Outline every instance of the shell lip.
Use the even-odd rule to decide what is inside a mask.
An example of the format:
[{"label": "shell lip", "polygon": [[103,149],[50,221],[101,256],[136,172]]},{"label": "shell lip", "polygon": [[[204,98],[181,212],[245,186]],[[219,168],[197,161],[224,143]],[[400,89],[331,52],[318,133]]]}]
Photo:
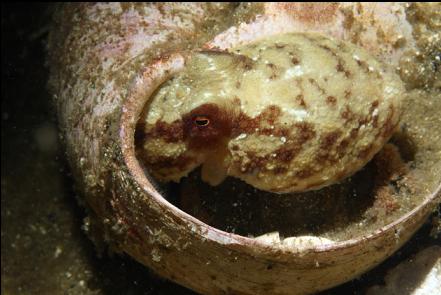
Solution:
[{"label": "shell lip", "polygon": [[[196,228],[200,238],[204,240],[209,240],[223,245],[238,246],[252,248],[252,252],[261,251],[276,251],[294,255],[300,253],[293,248],[287,248],[277,244],[272,245],[256,239],[226,232],[211,226],[203,222],[170,203],[156,190],[154,186],[147,178],[135,155],[134,137],[135,127],[140,115],[142,109],[152,94],[161,84],[184,68],[187,57],[182,54],[177,53],[163,57],[157,60],[147,68],[136,78],[129,94],[123,106],[119,131],[119,136],[123,158],[131,175],[141,188],[145,191],[146,195],[151,197],[158,205],[186,223],[192,228]],[[370,233],[352,239],[321,245],[315,245],[308,248],[304,249],[303,253],[307,252],[316,253],[334,251],[350,248],[361,242],[378,239],[384,233],[397,227],[408,220],[413,216],[421,212],[428,213],[424,209],[430,207],[432,203],[437,203],[436,197],[441,191],[441,183],[439,185],[422,203],[393,222],[386,225]]]},{"label": "shell lip", "polygon": [[[400,217],[393,222],[386,225],[378,229],[371,233],[357,237],[358,238],[332,243],[334,244],[323,245],[319,246],[314,249],[314,252],[321,252],[337,250],[341,248],[348,248],[362,241],[371,240],[378,238],[382,234],[395,228],[407,221],[413,216],[423,211],[423,209],[432,207],[431,204],[441,203],[441,182],[436,189],[428,196],[426,197],[422,203]],[[438,195],[438,200],[436,200]]]},{"label": "shell lip", "polygon": [[154,91],[163,83],[184,68],[186,61],[188,57],[179,53],[177,53],[163,57],[157,60],[144,70],[140,75],[135,78],[129,94],[122,107],[122,112],[119,127],[119,137],[123,159],[129,172],[140,187],[145,191],[146,195],[151,197],[160,206],[187,223],[191,228],[198,227],[204,238],[223,244],[249,244],[252,240],[238,235],[227,233],[206,224],[170,203],[157,191],[152,183],[148,180],[143,169],[136,158],[134,138],[136,124],[140,116],[142,109]]}]

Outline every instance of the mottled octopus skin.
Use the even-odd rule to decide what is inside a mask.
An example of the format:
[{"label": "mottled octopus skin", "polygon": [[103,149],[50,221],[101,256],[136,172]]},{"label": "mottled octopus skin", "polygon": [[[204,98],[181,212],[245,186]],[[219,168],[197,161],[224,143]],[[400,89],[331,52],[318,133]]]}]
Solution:
[{"label": "mottled octopus skin", "polygon": [[[67,158],[83,204],[88,208],[85,229],[99,247],[103,242],[115,251],[124,252],[160,275],[202,294],[311,294],[342,283],[360,275],[382,261],[402,245],[421,225],[434,206],[430,199],[412,213],[381,229],[353,239],[329,245],[317,245],[302,250],[280,244],[270,245],[259,240],[219,230],[208,225],[170,204],[141,169],[134,169],[137,163],[132,142],[135,132],[133,127],[122,138],[123,128],[136,123],[143,104],[128,107],[127,102],[137,85],[142,85],[160,68],[173,72],[182,70],[183,64],[169,62],[163,57],[199,48],[225,50],[266,36],[290,32],[317,32],[362,46],[382,62],[396,66],[404,51],[413,48],[412,27],[406,17],[406,5],[401,3],[276,3],[227,5],[202,3],[112,3],[80,4],[76,3],[61,6],[56,10],[48,47],[48,64],[50,68],[50,84]],[[250,16],[233,20],[237,11]],[[396,41],[406,40],[404,47],[396,46]],[[207,27],[211,28],[210,34],[202,34]]]},{"label": "mottled octopus skin", "polygon": [[186,69],[161,87],[146,108],[138,126],[137,135],[139,154],[153,176],[163,181],[178,180],[203,163],[202,178],[212,184],[217,185],[228,175],[239,178],[259,189],[275,192],[289,192],[315,189],[337,182],[354,173],[366,164],[391,136],[399,120],[401,101],[404,95],[404,88],[400,79],[387,65],[379,62],[366,51],[349,43],[335,40],[316,33],[286,33],[268,37],[224,51],[201,51],[190,57]]}]

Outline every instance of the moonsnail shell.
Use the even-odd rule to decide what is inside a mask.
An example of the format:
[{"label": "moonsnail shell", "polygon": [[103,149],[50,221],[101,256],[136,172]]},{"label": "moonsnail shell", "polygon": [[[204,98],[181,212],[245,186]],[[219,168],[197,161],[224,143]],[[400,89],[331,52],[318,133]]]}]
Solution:
[{"label": "moonsnail shell", "polygon": [[[382,63],[397,67],[405,52],[419,47],[415,38],[416,27],[423,32],[432,28],[411,22],[407,10],[410,6],[400,3],[332,3],[322,4],[300,3],[277,3],[228,5],[224,4],[187,3],[139,4],[66,4],[56,11],[49,47],[50,82],[67,156],[88,210],[89,233],[99,246],[105,244],[115,251],[126,253],[164,277],[203,294],[305,294],[320,291],[349,280],[375,266],[399,248],[421,225],[439,201],[440,179],[438,172],[441,166],[435,152],[438,133],[422,122],[420,132],[431,130],[432,140],[421,148],[433,157],[422,165],[430,163],[433,174],[420,170],[423,176],[432,176],[416,183],[424,192],[420,202],[395,220],[375,229],[366,230],[363,234],[337,241],[308,236],[280,238],[276,235],[254,238],[223,231],[213,227],[176,207],[165,198],[166,194],[145,171],[136,154],[135,133],[138,122],[149,99],[163,83],[184,70],[188,54],[201,49],[223,51],[246,46],[257,40],[281,34],[298,32],[317,33],[338,40],[344,40],[361,46]],[[260,188],[274,191],[321,186],[308,181],[297,186],[290,182],[279,187],[263,183]],[[392,100],[387,103],[380,101],[378,107],[386,107],[379,120],[384,122],[389,115],[392,129],[397,114],[387,110],[396,103]],[[362,157],[367,160],[378,148],[379,143],[371,141],[376,146]],[[376,73],[381,73],[381,67],[369,58]],[[207,124],[207,118],[199,117],[199,125]],[[421,112],[425,109],[417,102],[414,107]],[[337,92],[341,101],[345,88]],[[439,7],[434,4],[432,10],[436,14]],[[374,100],[365,105],[369,110]],[[251,183],[256,182],[237,173]],[[434,122],[433,116],[426,122]],[[384,138],[391,135],[387,130]]]}]

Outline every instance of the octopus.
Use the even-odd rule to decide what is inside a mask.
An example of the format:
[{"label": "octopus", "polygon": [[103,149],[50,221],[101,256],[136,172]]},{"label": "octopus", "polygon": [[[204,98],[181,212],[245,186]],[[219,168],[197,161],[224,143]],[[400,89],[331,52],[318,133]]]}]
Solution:
[{"label": "octopus", "polygon": [[154,93],[145,107],[138,122],[135,135],[138,157],[150,174],[161,182],[178,181],[196,168],[201,167],[201,178],[213,186],[220,184],[227,176],[236,177],[261,190],[277,193],[297,192],[317,189],[339,182],[355,173],[370,161],[389,139],[398,125],[401,111],[401,101],[405,93],[403,83],[391,67],[379,61],[361,47],[317,33],[284,33],[265,37],[227,49],[200,49],[191,53],[183,70],[161,85]]}]

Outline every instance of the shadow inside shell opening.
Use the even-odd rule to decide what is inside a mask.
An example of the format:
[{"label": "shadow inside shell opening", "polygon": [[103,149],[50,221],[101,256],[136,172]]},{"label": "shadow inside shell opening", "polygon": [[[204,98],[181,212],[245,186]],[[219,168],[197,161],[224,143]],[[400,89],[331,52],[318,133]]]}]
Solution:
[{"label": "shadow inside shell opening", "polygon": [[216,187],[211,186],[200,179],[200,169],[196,169],[189,176],[182,179],[180,183],[164,184],[156,182],[157,188],[170,203],[203,222],[220,230],[248,237],[254,237],[267,233],[277,231],[281,238],[306,235],[322,236],[334,240],[344,240],[356,237],[383,226],[397,218],[403,213],[401,209],[405,207],[403,195],[408,193],[404,180],[409,170],[409,162],[416,150],[410,149],[408,143],[413,141],[405,133],[399,132],[385,147],[362,169],[354,175],[340,183],[317,190],[302,193],[276,194],[258,190],[240,180],[230,177]]}]

